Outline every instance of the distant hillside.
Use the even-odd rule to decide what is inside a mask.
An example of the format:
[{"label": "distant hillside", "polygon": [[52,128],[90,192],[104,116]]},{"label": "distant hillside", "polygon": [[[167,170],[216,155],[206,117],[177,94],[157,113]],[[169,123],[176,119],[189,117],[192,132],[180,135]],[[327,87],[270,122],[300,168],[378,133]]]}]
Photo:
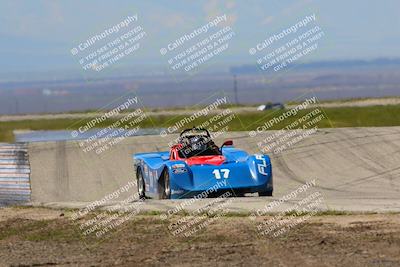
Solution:
[{"label": "distant hillside", "polygon": [[[395,59],[379,58],[381,59],[367,60],[352,60],[330,61],[319,61],[306,63],[294,64],[292,66],[299,70],[326,69],[345,69],[349,68],[372,67],[387,67],[400,66],[400,59]],[[230,72],[233,74],[250,74],[262,71],[257,65],[243,65],[241,66],[235,66],[230,68]]]}]

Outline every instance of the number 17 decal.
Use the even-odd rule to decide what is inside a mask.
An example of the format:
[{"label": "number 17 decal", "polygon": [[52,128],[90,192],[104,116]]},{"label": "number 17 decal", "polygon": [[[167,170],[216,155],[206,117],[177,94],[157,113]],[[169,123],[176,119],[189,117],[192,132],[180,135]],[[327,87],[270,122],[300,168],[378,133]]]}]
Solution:
[{"label": "number 17 decal", "polygon": [[[229,176],[230,170],[228,169],[224,169],[218,170],[220,169],[216,169],[211,173],[213,173],[216,179],[221,179],[221,177],[225,178],[229,178]],[[221,175],[222,173],[222,177]]]}]

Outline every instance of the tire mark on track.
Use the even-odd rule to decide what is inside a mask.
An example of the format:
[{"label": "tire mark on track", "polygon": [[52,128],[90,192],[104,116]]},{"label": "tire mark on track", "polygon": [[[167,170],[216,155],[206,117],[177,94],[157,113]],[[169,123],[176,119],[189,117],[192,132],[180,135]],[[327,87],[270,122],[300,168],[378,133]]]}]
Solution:
[{"label": "tire mark on track", "polygon": [[[281,157],[274,158],[275,160],[275,164],[279,164],[274,168],[278,168],[286,174],[288,178],[297,182],[300,184],[304,184],[307,182],[303,180],[297,177],[297,176],[290,168],[283,157],[283,155],[279,156]],[[344,192],[349,192],[346,190],[340,190],[336,188],[333,188],[319,185],[315,185],[314,187],[329,191]]]},{"label": "tire mark on track", "polygon": [[356,179],[349,182],[345,183],[342,184],[337,186],[337,188],[340,187],[353,184],[360,184],[358,183],[362,182],[375,178],[377,178],[382,175],[389,173],[391,173],[398,170],[400,171],[400,167],[395,167],[395,168],[388,170],[386,170],[382,172],[368,176]]},{"label": "tire mark on track", "polygon": [[58,185],[57,195],[59,199],[64,200],[69,199],[69,185],[68,164],[66,154],[66,141],[60,141],[56,143],[56,166],[58,167],[56,171],[56,180]]}]

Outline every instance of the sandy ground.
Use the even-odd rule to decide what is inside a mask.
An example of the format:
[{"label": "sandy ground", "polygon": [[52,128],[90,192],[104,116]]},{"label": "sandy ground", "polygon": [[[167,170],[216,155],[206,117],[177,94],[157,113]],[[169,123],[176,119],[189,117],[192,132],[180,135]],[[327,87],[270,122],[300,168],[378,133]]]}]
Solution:
[{"label": "sandy ground", "polygon": [[[400,105],[400,98],[395,97],[391,98],[358,99],[345,101],[333,101],[314,104],[309,106],[312,108],[317,106],[323,108],[344,107],[361,107],[381,105]],[[0,121],[12,121],[29,120],[52,119],[71,119],[88,118],[97,117],[103,115],[102,113],[61,113],[59,114],[35,114],[13,115],[0,115]],[[145,113],[150,116],[165,115],[191,115],[197,111],[193,109],[180,109],[176,110],[150,111]],[[230,109],[235,113],[256,112],[256,107],[235,107]],[[210,112],[210,114],[219,113],[219,110],[215,110]],[[286,108],[291,108],[295,107],[295,105],[287,105]],[[119,117],[125,116],[123,113]]]},{"label": "sandy ground", "polygon": [[0,266],[137,266],[261,266],[400,266],[400,214],[335,215],[314,216],[290,229],[277,237],[261,235],[257,226],[272,217],[259,217],[254,221],[248,217],[236,216],[221,217],[209,223],[206,227],[187,237],[180,235],[174,236],[170,230],[170,224],[189,217],[175,216],[164,220],[158,215],[137,215],[119,226],[115,231],[107,233],[100,240],[92,234],[84,237],[71,217],[72,211],[54,210],[39,208],[5,208],[0,211]]}]

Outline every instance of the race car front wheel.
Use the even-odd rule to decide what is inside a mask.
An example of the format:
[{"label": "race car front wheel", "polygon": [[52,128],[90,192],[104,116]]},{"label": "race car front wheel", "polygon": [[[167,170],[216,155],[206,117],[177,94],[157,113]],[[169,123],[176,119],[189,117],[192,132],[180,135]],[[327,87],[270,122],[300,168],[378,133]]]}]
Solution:
[{"label": "race car front wheel", "polygon": [[145,184],[142,172],[140,166],[137,170],[136,177],[137,175],[137,181],[138,195],[140,199],[145,199]]},{"label": "race car front wheel", "polygon": [[159,181],[159,198],[162,199],[170,199],[171,196],[170,181],[169,173],[167,169],[165,169],[160,180]]}]

